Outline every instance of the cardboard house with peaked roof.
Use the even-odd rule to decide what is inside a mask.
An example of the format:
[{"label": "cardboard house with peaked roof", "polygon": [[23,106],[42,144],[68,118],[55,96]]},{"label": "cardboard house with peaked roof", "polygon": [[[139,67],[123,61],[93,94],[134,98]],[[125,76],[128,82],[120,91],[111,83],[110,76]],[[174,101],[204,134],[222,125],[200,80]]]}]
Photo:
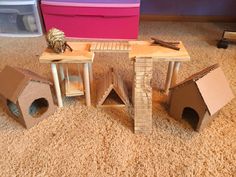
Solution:
[{"label": "cardboard house with peaked roof", "polygon": [[221,68],[220,68],[218,64],[209,67],[193,75],[170,89],[170,101],[169,114],[176,119],[179,120],[183,118],[186,118],[188,122],[191,122],[193,127],[196,131],[200,131],[210,123],[218,111],[229,102],[234,98],[232,91]]},{"label": "cardboard house with peaked roof", "polygon": [[30,128],[41,121],[46,118],[50,115],[55,112],[56,107],[54,104],[50,86],[52,84],[48,80],[28,70],[23,69],[19,68],[14,68],[10,66],[6,66],[0,74],[0,97],[4,104],[7,113],[17,121],[23,125],[27,128]]}]

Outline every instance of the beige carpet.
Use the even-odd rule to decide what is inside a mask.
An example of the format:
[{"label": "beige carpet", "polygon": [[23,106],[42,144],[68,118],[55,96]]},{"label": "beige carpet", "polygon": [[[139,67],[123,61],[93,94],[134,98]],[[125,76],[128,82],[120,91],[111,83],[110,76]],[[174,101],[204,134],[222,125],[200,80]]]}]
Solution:
[{"label": "beige carpet", "polygon": [[[93,177],[120,176],[137,176],[141,177],[148,176],[173,176],[222,177],[235,176],[236,172],[236,98],[223,108],[212,124],[201,133],[197,133],[185,122],[178,122],[169,116],[164,105],[160,100],[161,96],[157,90],[163,87],[167,63],[155,63],[153,86],[155,90],[153,105],[153,133],[147,136],[143,135],[134,135],[133,130],[133,123],[125,109],[98,109],[94,107],[85,107],[83,98],[75,99],[66,99],[64,108],[58,109],[55,114],[31,129],[27,130],[5,114],[4,110],[0,107],[0,177],[46,176],[50,177],[69,176]],[[178,81],[181,81],[190,75],[202,69],[215,63],[219,63],[224,71],[234,93],[236,92],[236,45],[230,45],[227,50],[220,50],[216,48],[215,43],[225,28],[236,29],[236,24],[200,23],[141,22],[140,27],[140,34],[139,39],[146,40],[153,36],[168,40],[182,40],[191,55],[192,61],[182,64]],[[43,37],[37,38],[0,38],[0,71],[7,65],[17,66],[29,69],[51,79],[50,69],[49,65],[39,64],[38,58],[46,45]],[[102,54],[95,58],[94,69],[94,77],[99,79],[107,69],[112,66],[121,73],[127,83],[131,86],[132,72],[132,63],[120,55],[111,56]]]}]

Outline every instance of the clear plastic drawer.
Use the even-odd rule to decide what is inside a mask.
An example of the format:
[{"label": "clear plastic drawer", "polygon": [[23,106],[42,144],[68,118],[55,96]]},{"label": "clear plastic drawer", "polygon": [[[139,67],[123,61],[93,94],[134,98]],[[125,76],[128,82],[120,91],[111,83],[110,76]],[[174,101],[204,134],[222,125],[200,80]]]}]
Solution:
[{"label": "clear plastic drawer", "polygon": [[13,4],[11,1],[11,5],[2,5],[0,3],[0,36],[13,36],[11,37],[17,36],[21,37],[30,36],[38,36],[42,35],[42,27],[39,12],[37,3],[33,4],[19,5],[12,5]]}]

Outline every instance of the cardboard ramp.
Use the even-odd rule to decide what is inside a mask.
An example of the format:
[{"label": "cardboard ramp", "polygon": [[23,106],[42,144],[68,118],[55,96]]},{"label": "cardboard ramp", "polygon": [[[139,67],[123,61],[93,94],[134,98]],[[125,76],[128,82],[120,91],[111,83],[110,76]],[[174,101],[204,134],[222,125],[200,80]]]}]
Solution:
[{"label": "cardboard ramp", "polygon": [[153,63],[152,59],[148,58],[135,58],[134,63],[134,71],[133,92],[134,112],[134,132],[137,133],[144,133],[148,134],[152,132],[152,92],[151,81],[153,69]]},{"label": "cardboard ramp", "polygon": [[128,96],[128,92],[126,87],[123,81],[120,76],[116,73],[114,72],[113,68],[111,68],[102,81],[98,83],[97,88],[97,106],[100,107],[113,107],[126,106],[130,105],[129,99]]}]

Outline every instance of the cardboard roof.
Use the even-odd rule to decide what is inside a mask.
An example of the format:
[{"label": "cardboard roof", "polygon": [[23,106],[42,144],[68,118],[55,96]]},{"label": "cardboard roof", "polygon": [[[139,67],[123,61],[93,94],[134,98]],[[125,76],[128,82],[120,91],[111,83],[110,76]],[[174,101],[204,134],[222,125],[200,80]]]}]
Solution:
[{"label": "cardboard roof", "polygon": [[51,84],[51,82],[44,78],[28,70],[19,68],[15,68],[10,66],[6,66],[0,73],[0,95],[6,98],[15,103],[16,103],[17,100],[19,96],[30,81],[33,81],[42,83]]},{"label": "cardboard roof", "polygon": [[189,82],[198,80],[199,79],[204,76],[212,70],[214,70],[214,69],[219,67],[219,64],[215,64],[202,70],[201,71],[194,74],[187,78],[181,82],[170,88],[171,90],[184,85],[185,84]]},{"label": "cardboard roof", "polygon": [[174,89],[183,86],[189,82],[195,82],[208,110],[210,114],[211,115],[215,114],[218,111],[230,101],[234,98],[233,92],[232,91],[222,70],[217,63],[214,65],[209,67],[191,76],[179,84],[170,89]]}]

